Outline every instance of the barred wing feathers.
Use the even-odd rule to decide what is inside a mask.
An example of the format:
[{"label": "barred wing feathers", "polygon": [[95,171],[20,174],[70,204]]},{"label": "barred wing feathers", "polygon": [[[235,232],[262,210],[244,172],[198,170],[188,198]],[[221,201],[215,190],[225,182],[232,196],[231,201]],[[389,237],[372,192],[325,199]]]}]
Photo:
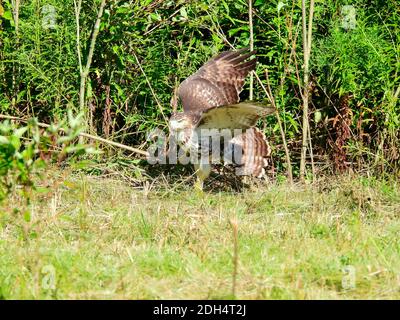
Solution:
[{"label": "barred wing feathers", "polygon": [[248,101],[250,102],[243,102],[236,104],[210,108],[202,113],[200,118],[197,123],[196,128],[199,129],[246,129],[255,125],[259,118],[275,112],[274,108],[268,105],[261,103]]},{"label": "barred wing feathers", "polygon": [[243,88],[245,79],[250,72],[255,69],[256,63],[256,58],[250,60],[246,62],[244,61],[255,53],[256,51],[248,52],[248,47],[237,51],[227,51],[222,53],[216,57],[211,59],[206,63],[194,74],[181,83],[178,90],[178,94],[182,102],[183,108],[185,112],[191,111],[195,111],[200,113],[210,108],[225,105],[235,104],[239,102],[239,95]]}]

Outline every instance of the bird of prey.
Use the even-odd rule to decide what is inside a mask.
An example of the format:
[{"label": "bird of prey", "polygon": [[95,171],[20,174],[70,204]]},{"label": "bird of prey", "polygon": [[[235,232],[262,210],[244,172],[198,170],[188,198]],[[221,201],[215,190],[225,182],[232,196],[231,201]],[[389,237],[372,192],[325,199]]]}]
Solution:
[{"label": "bird of prey", "polygon": [[[181,83],[177,92],[183,107],[183,112],[173,113],[169,121],[169,126],[179,145],[187,150],[199,149],[202,133],[206,129],[228,130],[233,134],[227,146],[241,149],[241,158],[234,163],[242,170],[237,171],[241,175],[249,175],[257,177],[261,177],[265,174],[266,158],[270,155],[271,149],[263,133],[254,127],[260,117],[276,112],[273,107],[256,102],[249,101],[245,102],[239,102],[239,95],[242,90],[246,77],[256,66],[256,58],[247,60],[256,53],[245,48],[237,51],[226,51],[209,60],[195,73]],[[198,180],[197,186],[202,190],[204,181],[209,175],[211,171],[211,161],[200,161],[194,164]]]}]

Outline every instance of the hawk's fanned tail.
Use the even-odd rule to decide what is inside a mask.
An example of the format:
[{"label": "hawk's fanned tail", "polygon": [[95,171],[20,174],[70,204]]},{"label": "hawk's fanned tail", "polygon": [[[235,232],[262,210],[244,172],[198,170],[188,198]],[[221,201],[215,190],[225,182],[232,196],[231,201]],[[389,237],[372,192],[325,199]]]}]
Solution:
[{"label": "hawk's fanned tail", "polygon": [[231,141],[232,144],[241,151],[241,156],[239,162],[234,164],[239,165],[236,172],[239,175],[250,175],[259,178],[263,177],[265,174],[265,167],[269,164],[267,159],[271,153],[271,149],[269,144],[265,136],[259,129],[255,128],[250,128],[240,135],[234,137]]}]

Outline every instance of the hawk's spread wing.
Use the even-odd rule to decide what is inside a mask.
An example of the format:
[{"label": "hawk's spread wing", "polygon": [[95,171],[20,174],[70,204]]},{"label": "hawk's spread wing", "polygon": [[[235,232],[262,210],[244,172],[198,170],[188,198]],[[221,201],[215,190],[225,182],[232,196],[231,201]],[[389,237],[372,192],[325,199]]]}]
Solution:
[{"label": "hawk's spread wing", "polygon": [[275,112],[274,108],[261,103],[249,101],[231,105],[226,105],[217,107],[213,107],[203,112],[199,120],[196,125],[196,128],[201,129],[246,129],[250,127],[255,126],[259,118]]},{"label": "hawk's spread wing", "polygon": [[237,51],[227,51],[210,60],[204,65],[194,74],[182,82],[178,90],[178,94],[182,102],[183,108],[185,112],[189,111],[202,112],[210,108],[225,105],[235,104],[239,102],[239,95],[242,90],[245,79],[250,71],[254,70],[256,65],[256,58],[246,62],[244,61],[256,52],[248,52],[248,47]]}]

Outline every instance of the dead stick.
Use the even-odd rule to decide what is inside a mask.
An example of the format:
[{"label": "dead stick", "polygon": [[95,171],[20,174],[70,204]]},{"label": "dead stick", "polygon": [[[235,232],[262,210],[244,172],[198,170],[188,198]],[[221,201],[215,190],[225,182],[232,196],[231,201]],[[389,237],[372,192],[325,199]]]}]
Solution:
[{"label": "dead stick", "polygon": [[[146,157],[149,156],[149,153],[145,151],[135,148],[116,142],[106,139],[93,135],[85,133],[79,133],[79,136],[85,137],[89,139],[97,141],[123,149],[139,154],[146,156]],[[26,123],[28,122],[28,120],[12,116],[4,115],[0,115],[0,119],[4,119],[13,120]],[[38,126],[46,128],[50,127],[50,125],[45,123],[43,123],[37,122]],[[66,131],[62,128],[57,129],[62,132]]]}]

